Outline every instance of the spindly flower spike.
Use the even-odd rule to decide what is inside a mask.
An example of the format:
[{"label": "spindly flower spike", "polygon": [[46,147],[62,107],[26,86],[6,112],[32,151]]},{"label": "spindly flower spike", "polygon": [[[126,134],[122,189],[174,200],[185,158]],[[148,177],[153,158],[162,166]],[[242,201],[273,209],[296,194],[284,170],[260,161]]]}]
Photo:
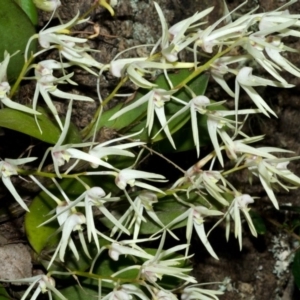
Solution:
[{"label": "spindly flower spike", "polygon": [[20,205],[21,207],[27,211],[29,211],[28,207],[27,206],[23,200],[17,192],[11,181],[11,176],[18,175],[18,166],[27,163],[31,162],[37,159],[36,157],[29,157],[27,158],[14,159],[10,159],[6,158],[3,162],[3,160],[0,161],[0,177],[3,183],[10,192],[14,198]]},{"label": "spindly flower spike", "polygon": [[55,286],[55,280],[49,275],[40,275],[34,276],[32,277],[13,280],[2,280],[0,279],[1,282],[7,282],[19,284],[30,284],[30,285],[22,296],[21,300],[25,300],[34,288],[36,288],[30,299],[31,300],[36,300],[40,294],[44,294],[47,293],[49,298],[49,300],[52,300],[52,293],[58,297],[56,298],[63,300],[67,300],[67,299]]},{"label": "spindly flower spike", "polygon": [[4,60],[1,62],[0,67],[0,99],[1,107],[4,105],[9,108],[27,113],[36,115],[40,115],[40,113],[34,109],[29,108],[24,105],[18,103],[11,100],[8,95],[10,91],[10,84],[8,83],[7,74],[7,68],[11,57],[9,53],[5,51],[4,54]]},{"label": "spindly flower spike", "polygon": [[250,230],[253,236],[257,237],[257,233],[252,221],[251,217],[249,213],[250,208],[248,208],[248,205],[254,203],[254,200],[250,195],[246,194],[238,194],[233,200],[233,201],[230,208],[229,209],[229,213],[226,217],[226,237],[227,241],[229,239],[230,229],[230,215],[234,221],[235,225],[234,232],[235,238],[237,238],[239,242],[240,249],[242,249],[242,223],[240,214],[240,210],[242,212],[246,220]]}]

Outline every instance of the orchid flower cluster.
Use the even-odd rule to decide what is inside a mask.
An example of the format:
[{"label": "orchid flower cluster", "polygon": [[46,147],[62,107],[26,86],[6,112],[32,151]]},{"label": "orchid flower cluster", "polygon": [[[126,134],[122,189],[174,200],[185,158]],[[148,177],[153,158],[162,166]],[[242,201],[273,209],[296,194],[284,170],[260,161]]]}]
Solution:
[{"label": "orchid flower cluster", "polygon": [[[36,38],[42,50],[32,55],[37,61],[26,70],[34,69],[34,76],[23,78],[37,82],[31,108],[12,101],[6,74],[11,54],[6,53],[0,67],[0,99],[1,105],[30,114],[41,132],[39,105],[43,99],[58,126],[60,134],[55,144],[48,149],[40,161],[37,171],[31,168],[30,163],[40,159],[36,157],[18,158],[5,158],[0,161],[0,176],[3,183],[23,209],[30,211],[12,182],[12,177],[19,176],[37,185],[53,202],[55,207],[49,214],[48,219],[38,226],[57,223],[57,233],[61,236],[47,264],[48,274],[16,280],[21,283],[32,283],[22,299],[26,298],[35,287],[31,299],[36,299],[40,293],[54,293],[58,299],[67,299],[55,286],[53,267],[57,262],[66,263],[70,254],[78,261],[84,254],[90,261],[90,271],[80,275],[95,279],[99,287],[98,299],[183,299],[217,299],[223,292],[204,288],[190,272],[189,259],[192,255],[189,250],[194,229],[208,253],[217,260],[218,256],[209,240],[209,233],[223,221],[226,228],[225,237],[229,239],[233,223],[233,234],[242,249],[243,223],[247,224],[253,237],[258,235],[252,220],[249,207],[257,197],[236,189],[228,174],[242,170],[247,170],[250,184],[253,177],[258,177],[274,208],[280,208],[273,187],[278,186],[288,191],[300,185],[300,178],[288,169],[288,163],[298,157],[286,158],[280,155],[291,151],[273,147],[257,147],[253,144],[263,140],[263,136],[249,136],[241,130],[248,115],[261,113],[268,117],[277,115],[256,90],[258,86],[288,88],[294,86],[286,81],[281,73],[285,71],[300,78],[300,70],[287,59],[285,53],[299,51],[284,44],[284,38],[288,36],[299,37],[300,16],[291,14],[287,7],[297,1],[293,0],[274,11],[261,13],[252,11],[236,19],[229,13],[213,24],[207,25],[204,18],[213,11],[211,7],[169,27],[159,3],[153,2],[161,25],[161,38],[153,45],[140,45],[150,50],[148,56],[123,58],[121,52],[108,65],[94,60],[87,38],[72,36],[72,27],[89,21],[78,14],[67,23],[43,29],[29,40],[24,59],[30,64],[29,44]],[[178,145],[174,137],[174,122],[180,123],[183,117],[191,124],[192,140],[196,150],[195,163],[187,170],[182,170],[182,177],[170,184],[163,175],[139,169],[146,152],[153,152],[148,146],[162,133],[175,150]],[[93,119],[91,129],[82,142],[68,143],[67,136],[71,125],[73,101],[93,102],[97,100],[90,97],[62,91],[59,86],[64,84],[77,85],[72,79],[74,73],[69,71],[75,66],[79,67],[98,78],[99,108]],[[103,108],[116,94],[118,89],[127,81],[131,81],[136,87],[143,90],[143,95],[123,107],[106,119],[108,123],[131,114],[133,123],[137,122],[135,112],[146,106],[144,127],[125,135],[121,133],[111,140],[100,142],[86,138],[94,136],[104,114]],[[216,102],[204,95],[197,93],[187,84],[206,71],[234,101],[235,108],[231,110],[226,109],[226,101]],[[96,266],[103,255],[107,255],[111,261],[118,261],[123,257],[132,258],[132,264],[109,275],[98,274]],[[120,79],[120,84],[106,99],[102,100],[100,75],[104,72],[110,72],[112,76]],[[205,157],[201,157],[199,119],[205,120],[208,135],[214,150]],[[75,197],[64,190],[61,183],[66,177],[81,184],[85,191]],[[163,215],[159,208],[165,198],[170,202],[170,210],[174,204],[179,209],[171,219],[167,218],[168,209]],[[253,108],[239,109],[241,91],[245,91],[253,102]],[[191,70],[189,75],[178,84],[174,84],[170,76],[182,69]],[[53,101],[58,99],[67,103],[67,113],[64,120],[59,114]],[[60,1],[45,1],[39,6],[47,11],[54,11],[61,5]],[[58,60],[50,59],[38,62],[39,54],[48,51],[58,51]],[[181,225],[186,227],[186,241],[182,244],[173,230]],[[41,177],[49,177],[59,193],[53,193],[48,186],[41,181]],[[107,8],[113,14],[113,5],[117,5],[117,1],[110,2],[99,0],[99,4]],[[162,88],[154,79],[159,74],[163,75],[168,85]],[[268,72],[268,79],[256,75],[255,66]],[[177,285],[170,287],[164,284],[164,277],[172,277]],[[157,229],[146,237],[143,231],[151,223]],[[167,113],[169,103],[176,104],[177,110],[170,117]],[[191,61],[181,61],[180,54],[184,51],[191,54]],[[168,238],[177,239],[177,245],[170,248],[166,247]],[[86,184],[84,177],[97,178],[97,185]],[[235,76],[234,90],[228,85],[227,76]],[[159,243],[155,253],[146,249],[150,243]],[[208,232],[205,223],[212,220],[216,221],[215,226]],[[179,97],[181,90],[189,95],[188,102]],[[108,229],[104,230],[96,224],[103,219]],[[127,271],[136,271],[135,276],[126,280]],[[118,160],[123,160],[128,165],[119,167]],[[68,269],[69,275],[74,277],[77,271]],[[140,139],[145,130],[148,139]],[[78,169],[81,164],[85,166],[84,171]],[[109,292],[101,286],[110,286]],[[51,168],[44,167],[50,161]],[[118,207],[125,209],[118,213]],[[228,169],[226,162],[233,167]],[[62,73],[60,77],[53,76]]]}]

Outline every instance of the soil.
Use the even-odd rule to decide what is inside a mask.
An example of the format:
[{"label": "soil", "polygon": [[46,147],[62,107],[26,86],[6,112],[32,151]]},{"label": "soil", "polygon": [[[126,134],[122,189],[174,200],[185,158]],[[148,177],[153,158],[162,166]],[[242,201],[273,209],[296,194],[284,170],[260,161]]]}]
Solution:
[{"label": "soil", "polygon": [[[218,261],[210,257],[204,250],[200,241],[194,236],[192,249],[195,254],[193,258],[194,274],[200,282],[223,282],[226,277],[230,279],[225,286],[226,292],[219,300],[255,299],[260,300],[276,299],[291,300],[300,298],[291,273],[291,264],[283,273],[274,274],[275,266],[282,262],[278,259],[278,255],[288,249],[295,251],[295,237],[284,231],[280,224],[288,223],[294,215],[275,211],[259,183],[255,181],[251,187],[240,173],[238,178],[230,178],[246,193],[250,193],[260,197],[253,209],[263,215],[266,228],[265,234],[259,235],[257,239],[253,238],[244,225],[243,246],[241,252],[234,236],[230,236],[229,242],[226,241],[224,228],[220,227],[213,232],[210,238],[211,243],[219,257]],[[119,0],[116,9],[116,14],[113,19],[106,10],[100,8],[92,13],[91,21],[100,25],[100,35],[90,42],[93,48],[101,51],[93,56],[103,63],[108,63],[119,52],[133,46],[147,43],[152,45],[160,36],[160,24],[151,0]],[[294,155],[300,155],[300,138],[298,129],[300,125],[299,98],[300,83],[298,78],[285,74],[287,80],[296,87],[286,90],[269,88],[260,90],[262,97],[270,104],[279,117],[270,119],[262,116],[250,118],[245,126],[246,132],[257,135],[265,134],[264,146],[282,147],[294,151]],[[192,15],[196,11],[215,5],[215,9],[207,21],[211,24],[222,16],[224,7],[222,0],[156,0],[163,10],[170,25]],[[0,256],[2,247],[12,243],[21,245],[26,244],[24,234],[20,228],[19,224],[23,220],[14,215],[8,220],[3,221],[0,225]],[[63,21],[69,20],[75,16],[78,10],[86,11],[92,2],[91,0],[65,0],[59,11],[60,16]],[[74,121],[80,129],[89,123],[97,104],[82,105],[79,101],[74,106]],[[91,87],[96,86],[96,78],[80,70],[76,70],[74,80],[80,84],[81,89],[75,91],[94,97]],[[250,0],[242,9],[243,14],[260,5],[258,11],[267,11],[276,9],[287,1],[275,0]],[[280,204],[290,204],[299,206],[300,192],[296,190],[289,193],[280,190],[277,194],[277,198]],[[216,100],[228,100],[228,105],[233,106],[232,101],[212,80],[206,95]],[[101,76],[101,88],[103,96],[107,95],[117,81],[108,74]],[[28,146],[28,140],[21,137],[17,146],[15,141],[11,148],[0,146],[1,157],[5,157],[7,149],[23,149],[24,145]],[[21,102],[26,102],[32,95],[34,88],[29,84],[25,84],[20,92]],[[142,56],[147,49],[141,48],[127,52],[127,56]],[[288,38],[288,45],[296,49],[300,49],[299,39]],[[300,66],[298,53],[292,53],[287,56],[296,66]],[[228,7],[230,11],[243,2],[239,0],[227,0]],[[294,161],[290,167],[296,174],[300,176],[300,161]],[[249,107],[250,102],[246,95],[242,95],[240,101],[240,107]],[[4,189],[0,187],[0,198],[5,199],[5,205],[10,202],[9,197]],[[49,14],[40,13],[40,26],[44,25],[49,18]],[[296,13],[300,11],[300,1],[290,7],[290,11]],[[4,145],[5,140],[11,133],[6,130],[6,137],[0,137],[0,145]],[[93,32],[93,23],[87,27],[77,29]],[[23,193],[30,198],[31,193],[24,188]],[[234,85],[234,78],[228,78],[229,85]],[[259,69],[256,75],[266,75],[264,71]],[[62,104],[60,112],[64,113],[66,109]],[[132,90],[134,86],[128,85],[125,89]],[[181,57],[182,61],[187,54],[183,53]],[[213,224],[207,223],[207,230]]]}]

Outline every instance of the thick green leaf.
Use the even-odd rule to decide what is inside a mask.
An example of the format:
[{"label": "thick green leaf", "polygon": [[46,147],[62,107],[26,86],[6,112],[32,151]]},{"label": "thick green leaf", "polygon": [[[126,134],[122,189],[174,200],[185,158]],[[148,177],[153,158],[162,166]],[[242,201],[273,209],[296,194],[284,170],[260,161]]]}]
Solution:
[{"label": "thick green leaf", "polygon": [[[33,116],[29,114],[19,111],[8,108],[0,109],[0,127],[6,128],[20,132],[28,135],[48,143],[52,144],[56,143],[61,133],[61,131],[55,122],[55,121],[50,120],[45,111],[40,109],[38,110],[43,113],[38,118],[39,124],[42,130],[42,134],[41,134]],[[66,138],[65,143],[80,143],[81,141],[80,135],[76,127],[72,123],[70,126],[69,132]]]},{"label": "thick green leaf", "polygon": [[256,212],[252,210],[249,213],[253,222],[253,224],[257,232],[257,233],[262,235],[266,233],[266,226],[264,221],[262,217]]},{"label": "thick green leaf", "polygon": [[22,9],[26,14],[31,21],[34,26],[37,26],[38,22],[38,16],[37,9],[33,2],[33,0],[14,0]]},{"label": "thick green leaf", "polygon": [[8,300],[12,299],[9,295],[4,287],[0,284],[0,300]]},{"label": "thick green leaf", "polygon": [[[10,82],[17,78],[24,64],[24,51],[26,47],[27,42],[30,37],[35,34],[35,28],[34,26],[26,14],[14,0],[0,0],[0,35],[1,39],[0,48],[0,61],[2,61],[4,57],[4,50],[11,54],[15,53],[16,51],[20,51],[11,58],[8,68],[8,78]],[[36,47],[36,40],[32,44],[31,51],[35,51]]]},{"label": "thick green leaf", "polygon": [[296,253],[293,261],[292,270],[295,282],[299,290],[300,288],[300,251],[299,249]]},{"label": "thick green leaf", "polygon": [[35,197],[30,206],[30,212],[26,213],[25,218],[25,227],[26,233],[28,240],[35,252],[39,254],[45,249],[50,249],[58,244],[59,240],[59,235],[55,235],[55,233],[58,228],[58,223],[54,221],[41,227],[37,227],[48,219],[53,215],[49,216],[48,213],[56,207],[56,203],[48,196],[43,191],[37,196]]}]

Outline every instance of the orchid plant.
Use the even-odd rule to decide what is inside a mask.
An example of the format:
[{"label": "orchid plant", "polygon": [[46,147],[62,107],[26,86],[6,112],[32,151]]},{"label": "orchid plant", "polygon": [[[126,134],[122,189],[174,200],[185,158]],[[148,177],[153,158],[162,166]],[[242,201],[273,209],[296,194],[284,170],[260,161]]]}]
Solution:
[{"label": "orchid plant", "polygon": [[[0,66],[0,104],[8,111],[21,111],[31,122],[35,136],[44,141],[52,141],[41,159],[36,157],[0,158],[0,176],[4,185],[22,208],[27,211],[25,223],[27,235],[32,248],[42,257],[40,264],[44,266],[45,274],[8,281],[31,284],[22,298],[37,299],[40,293],[48,293],[50,299],[80,299],[80,293],[92,293],[100,299],[150,299],[217,299],[223,292],[219,290],[207,289],[191,275],[190,248],[194,229],[208,253],[215,259],[220,259],[210,241],[210,231],[224,221],[227,241],[234,227],[233,234],[242,250],[243,221],[245,220],[253,237],[258,235],[250,210],[257,197],[236,189],[228,174],[247,171],[250,184],[253,176],[259,179],[273,206],[278,210],[279,206],[274,187],[278,186],[288,191],[300,186],[300,178],[288,169],[288,164],[299,157],[281,157],[290,150],[252,145],[263,140],[263,136],[249,136],[242,131],[248,115],[263,114],[269,118],[277,114],[256,90],[257,86],[288,88],[294,87],[280,73],[285,70],[296,77],[300,77],[300,70],[285,57],[285,52],[299,52],[284,44],[283,38],[287,36],[299,37],[300,16],[291,14],[286,8],[297,1],[292,0],[275,11],[258,13],[254,10],[234,20],[233,14],[225,11],[225,16],[209,26],[203,19],[213,11],[211,7],[169,27],[163,11],[157,2],[152,3],[162,27],[161,37],[153,44],[144,46],[144,57],[128,57],[125,50],[107,64],[97,61],[92,55],[95,50],[90,48],[87,36],[77,37],[73,26],[87,23],[89,19],[79,13],[71,20],[52,27],[48,24],[30,39],[25,50],[25,66],[16,84],[23,80],[35,81],[35,89],[31,108],[15,102],[6,75],[12,54],[6,51]],[[98,99],[57,89],[60,84],[78,86],[72,78],[74,65],[96,77],[98,84]],[[72,133],[73,102],[96,102],[99,107],[88,126],[79,133]],[[174,151],[182,151],[184,142],[196,152],[193,165],[185,171],[164,156],[166,143]],[[182,176],[174,182],[168,182],[168,176],[157,166],[155,172],[145,171],[143,163],[151,155],[158,155],[181,171]],[[28,208],[12,179],[13,175],[29,181],[42,191]],[[233,100],[234,108],[230,110],[226,105],[227,99],[217,102],[205,95],[209,75]],[[101,75],[106,71],[120,82],[107,97],[101,94]],[[75,278],[80,288],[73,288],[71,297],[61,283],[56,289],[54,279],[59,282],[61,273]],[[56,0],[34,0],[38,7],[56,16],[62,3]],[[113,15],[119,1],[95,0],[92,7],[103,6]],[[253,107],[240,109],[240,94],[244,91],[253,102]],[[200,155],[204,136],[210,141],[213,151],[204,157]],[[109,139],[98,141],[95,134],[108,128],[114,133]],[[64,119],[55,107],[55,100],[63,101],[68,110]],[[135,86],[136,92],[124,95],[118,92],[128,82]],[[40,54],[55,51],[57,59],[39,60]],[[122,101],[114,107],[106,105],[116,97],[128,98],[126,104]],[[185,241],[180,240],[173,230],[185,226]],[[29,54],[30,45],[37,39],[42,50]],[[182,51],[191,52],[192,61],[180,61]],[[258,64],[269,74],[267,78],[256,75]],[[235,77],[234,89],[228,85],[226,74]],[[167,239],[175,239],[176,246],[166,247]],[[212,221],[216,223],[209,232],[205,224]],[[50,124],[48,130],[42,127],[45,117]],[[41,98],[46,103],[47,109],[40,110]],[[95,288],[85,292],[86,282]],[[46,136],[53,129],[55,140]],[[33,69],[34,77],[24,76]],[[5,115],[0,123],[4,127]],[[166,280],[172,278],[173,286]],[[32,163],[38,161],[38,168]]]}]

